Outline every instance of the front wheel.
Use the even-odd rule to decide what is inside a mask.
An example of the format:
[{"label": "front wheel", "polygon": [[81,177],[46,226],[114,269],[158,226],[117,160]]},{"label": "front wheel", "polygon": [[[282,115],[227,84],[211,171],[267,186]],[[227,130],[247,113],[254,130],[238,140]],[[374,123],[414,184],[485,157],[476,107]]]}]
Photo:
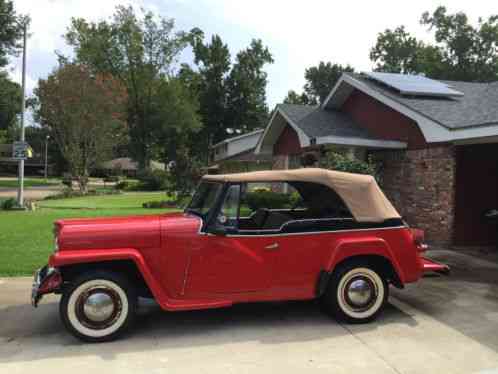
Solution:
[{"label": "front wheel", "polygon": [[121,275],[109,272],[96,271],[87,273],[75,279],[68,288],[64,289],[59,308],[61,318],[68,331],[78,338],[88,342],[100,342],[114,340],[127,329],[134,319],[137,303],[137,297],[132,285]]},{"label": "front wheel", "polygon": [[366,323],[376,318],[382,310],[388,298],[389,290],[387,282],[380,272],[365,262],[352,262],[344,265],[335,270],[331,277],[328,287],[322,301],[327,311],[338,319],[353,323]]}]

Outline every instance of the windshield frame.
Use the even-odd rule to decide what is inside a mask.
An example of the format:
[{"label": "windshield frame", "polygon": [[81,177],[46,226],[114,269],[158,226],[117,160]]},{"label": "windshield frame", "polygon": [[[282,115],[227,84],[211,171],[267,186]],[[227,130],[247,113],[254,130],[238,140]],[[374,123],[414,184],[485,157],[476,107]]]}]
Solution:
[{"label": "windshield frame", "polygon": [[[210,217],[219,209],[219,202],[221,197],[224,196],[224,192],[225,188],[224,183],[215,181],[211,181],[201,180],[197,186],[195,191],[189,203],[184,210],[184,212],[196,215],[202,218],[205,222],[209,221]],[[210,208],[205,212],[200,211],[192,207],[194,200],[199,193],[201,193],[201,187],[206,184],[218,186],[218,191],[217,189],[216,194],[212,200]],[[207,190],[204,194],[209,192]]]}]

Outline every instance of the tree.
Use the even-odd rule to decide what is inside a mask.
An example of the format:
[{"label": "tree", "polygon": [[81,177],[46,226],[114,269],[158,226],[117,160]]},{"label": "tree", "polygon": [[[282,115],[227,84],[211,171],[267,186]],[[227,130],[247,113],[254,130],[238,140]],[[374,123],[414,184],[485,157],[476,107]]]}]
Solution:
[{"label": "tree", "polygon": [[39,85],[35,92],[38,102],[36,117],[42,125],[49,128],[55,139],[64,158],[67,162],[72,175],[78,178],[81,193],[87,193],[87,184],[90,171],[112,154],[112,150],[122,141],[125,134],[126,123],[124,119],[127,96],[125,87],[110,75],[94,74],[85,66],[72,63],[63,63],[59,68],[49,75],[47,79],[39,81]]},{"label": "tree", "polygon": [[467,16],[463,13],[448,14],[445,7],[440,6],[431,15],[428,11],[423,14],[420,23],[435,31],[435,40],[440,45],[443,62],[447,70],[446,79],[470,81],[493,81],[498,79],[498,15],[492,15],[486,20],[479,18],[477,28],[469,24]]},{"label": "tree", "polygon": [[192,41],[192,45],[195,58],[194,61],[198,67],[197,78],[193,78],[195,73],[191,68],[184,66],[182,75],[185,80],[187,75],[198,83],[197,87],[200,105],[200,113],[204,127],[197,137],[197,141],[199,145],[199,149],[207,158],[210,145],[226,137],[226,123],[227,101],[226,78],[230,68],[230,53],[228,47],[221,39],[218,35],[213,35],[210,43],[203,43],[203,35],[200,31]]},{"label": "tree", "polygon": [[[0,69],[8,64],[8,56],[17,55],[21,46],[20,43],[22,36],[22,29],[19,23],[19,19],[14,9],[12,0],[0,0]],[[21,89],[18,84],[10,80],[6,72],[0,70],[0,131],[2,134],[2,139],[1,143],[9,140],[9,134],[16,122],[17,116],[21,110]]]},{"label": "tree", "polygon": [[179,76],[189,86],[197,90],[200,104],[200,113],[204,127],[192,140],[199,158],[208,161],[209,149],[210,145],[225,139],[230,131],[239,133],[246,132],[263,125],[267,121],[268,111],[266,103],[266,92],[267,76],[263,69],[266,64],[274,62],[267,47],[263,46],[261,40],[252,40],[250,46],[238,53],[234,65],[230,64],[230,51],[219,35],[213,35],[210,42],[205,42],[203,33],[199,29],[195,29],[190,32],[193,36],[191,42],[195,58],[196,70],[185,64],[181,68]]},{"label": "tree", "polygon": [[310,105],[316,105],[316,101],[313,99],[309,98],[305,92],[299,94],[295,91],[293,90],[289,90],[286,97],[285,97],[283,102],[286,104]]},{"label": "tree", "polygon": [[[128,95],[128,121],[131,156],[138,161],[141,169],[148,168],[150,159],[155,156],[154,151],[158,149],[156,135],[159,129],[164,129],[166,121],[161,116],[178,110],[172,102],[163,102],[158,106],[158,100],[166,82],[173,78],[173,66],[179,55],[194,35],[183,32],[174,32],[174,19],[159,18],[158,22],[152,13],[146,13],[143,18],[137,18],[132,7],[118,6],[115,14],[110,22],[89,23],[83,19],[73,19],[70,27],[65,36],[66,42],[75,49],[77,61],[86,65],[96,72],[112,75],[126,87]],[[182,123],[186,126],[196,127],[198,123]]]},{"label": "tree", "polygon": [[10,80],[5,72],[0,72],[0,130],[7,130],[15,125],[17,117],[21,110],[21,99],[22,93],[20,85]]},{"label": "tree", "polygon": [[274,62],[271,54],[267,47],[264,47],[261,40],[252,40],[250,46],[237,54],[236,61],[227,79],[227,127],[233,130],[237,130],[242,133],[251,131],[260,127],[268,121],[268,108],[266,104],[266,96],[267,74],[263,69],[266,64],[270,64]]},{"label": "tree", "polygon": [[332,64],[331,62],[324,63],[322,60],[318,65],[305,69],[305,75],[306,83],[304,87],[304,91],[310,100],[310,102],[323,103],[326,98],[344,72],[354,72],[354,68],[349,65]]},{"label": "tree", "polygon": [[418,72],[417,59],[418,49],[422,47],[421,43],[407,32],[402,25],[393,30],[387,29],[379,34],[375,45],[370,52],[370,60],[377,62],[376,70],[380,70],[385,72],[400,73],[409,73]]},{"label": "tree", "polygon": [[22,37],[22,29],[18,22],[17,16],[13,6],[13,2],[9,0],[0,0],[0,67],[5,67],[8,63],[8,56],[17,54],[21,46],[20,42]]},{"label": "tree", "polygon": [[439,7],[431,14],[425,11],[420,22],[434,32],[436,44],[429,44],[421,42],[407,32],[404,27],[400,26],[393,30],[388,29],[379,34],[375,45],[370,52],[370,59],[376,64],[375,69],[379,71],[402,73],[423,74],[434,79],[449,80],[478,81],[494,81],[498,79],[498,15],[491,16],[486,20],[480,19],[476,28],[469,23],[467,16],[463,13],[447,14],[446,7]]}]

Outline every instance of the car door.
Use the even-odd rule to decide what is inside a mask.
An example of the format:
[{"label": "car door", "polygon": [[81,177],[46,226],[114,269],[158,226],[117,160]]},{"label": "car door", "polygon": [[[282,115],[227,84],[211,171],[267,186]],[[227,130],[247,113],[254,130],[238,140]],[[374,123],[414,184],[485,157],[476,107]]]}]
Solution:
[{"label": "car door", "polygon": [[275,241],[278,245],[278,249],[275,253],[273,276],[273,286],[285,292],[311,294],[315,291],[319,274],[325,264],[330,257],[338,239],[342,236],[340,228],[349,220],[350,212],[338,195],[328,187],[310,182],[292,183],[301,196],[306,212],[300,219],[288,222],[284,229]]},{"label": "car door", "polygon": [[210,233],[201,233],[192,255],[190,264],[186,290],[188,295],[228,294],[263,291],[269,288],[271,284],[272,265],[273,255],[266,247],[272,242],[271,238],[255,235],[242,235],[237,230],[237,225],[240,191],[240,185],[231,185],[227,190],[223,198],[219,211],[215,216],[216,234]]}]

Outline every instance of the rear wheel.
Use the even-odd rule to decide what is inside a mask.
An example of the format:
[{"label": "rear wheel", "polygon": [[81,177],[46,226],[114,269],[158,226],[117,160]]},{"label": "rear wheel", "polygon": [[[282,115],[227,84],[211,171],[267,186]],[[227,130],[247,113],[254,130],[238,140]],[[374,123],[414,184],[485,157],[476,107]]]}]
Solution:
[{"label": "rear wheel", "polygon": [[110,272],[94,271],[82,275],[74,280],[68,288],[64,290],[59,307],[61,319],[68,331],[78,338],[88,342],[98,342],[114,340],[131,325],[135,315],[137,303],[137,297],[134,289],[127,279],[119,274]]},{"label": "rear wheel", "polygon": [[343,265],[334,271],[322,300],[323,304],[328,312],[338,319],[353,323],[366,323],[376,318],[382,310],[388,298],[389,290],[388,285],[382,273],[364,261],[355,261]]}]

